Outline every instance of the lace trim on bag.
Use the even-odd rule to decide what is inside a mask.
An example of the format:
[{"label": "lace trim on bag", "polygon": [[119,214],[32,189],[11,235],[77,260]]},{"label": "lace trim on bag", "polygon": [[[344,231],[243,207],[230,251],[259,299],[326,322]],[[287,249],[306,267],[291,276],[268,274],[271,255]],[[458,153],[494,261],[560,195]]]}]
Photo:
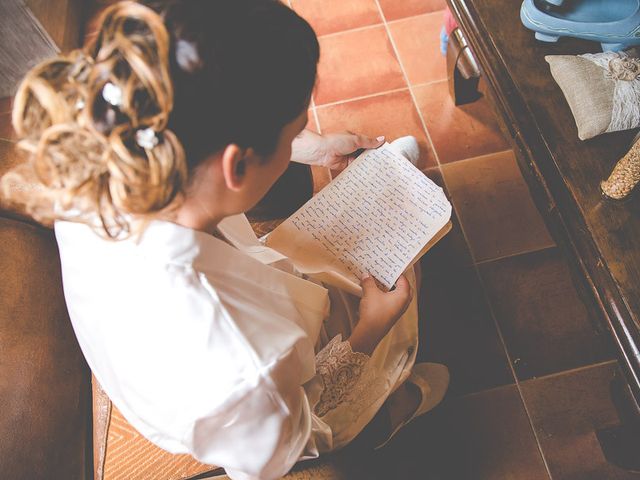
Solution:
[{"label": "lace trim on bag", "polygon": [[587,59],[604,69],[604,76],[615,81],[613,100],[613,109],[610,124],[605,132],[624,130],[640,126],[640,59],[631,57],[624,52],[604,52],[596,54],[584,54],[579,57]]},{"label": "lace trim on bag", "polygon": [[321,418],[351,396],[352,391],[361,376],[370,357],[365,354],[352,351],[350,343],[342,340],[342,336],[337,334],[316,356],[316,369],[322,380],[324,388],[319,401],[313,410]]}]

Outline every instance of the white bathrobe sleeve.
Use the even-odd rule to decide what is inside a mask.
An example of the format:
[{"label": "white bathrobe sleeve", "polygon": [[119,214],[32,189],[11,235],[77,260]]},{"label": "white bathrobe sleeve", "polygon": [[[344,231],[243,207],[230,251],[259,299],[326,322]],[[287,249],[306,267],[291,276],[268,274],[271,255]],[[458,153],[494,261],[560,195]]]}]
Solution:
[{"label": "white bathrobe sleeve", "polygon": [[294,351],[289,351],[275,363],[265,368],[253,384],[240,395],[231,399],[220,414],[197,419],[193,426],[191,447],[194,456],[202,461],[223,466],[232,479],[276,479],[286,474],[300,456],[310,436],[311,422],[309,407],[303,388],[295,382],[298,369]]},{"label": "white bathrobe sleeve", "polygon": [[271,365],[267,366],[252,386],[239,395],[233,397],[221,414],[207,416],[196,420],[190,433],[192,455],[201,461],[222,465],[232,480],[263,480],[278,479],[285,475],[299,459],[317,457],[319,450],[330,449],[332,443],[330,426],[323,422],[321,415],[341,402],[343,398],[342,393],[356,383],[362,368],[368,356],[351,352],[350,346],[337,337],[316,356],[318,373],[306,386],[312,385],[311,402],[304,387],[296,379],[300,378],[300,361],[294,348],[290,350]]}]

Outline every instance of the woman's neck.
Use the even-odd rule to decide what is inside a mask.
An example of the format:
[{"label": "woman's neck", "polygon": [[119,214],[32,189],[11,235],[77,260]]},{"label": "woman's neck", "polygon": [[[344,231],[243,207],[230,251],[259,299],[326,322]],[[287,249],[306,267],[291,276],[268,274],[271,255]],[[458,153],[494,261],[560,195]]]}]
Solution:
[{"label": "woman's neck", "polygon": [[191,197],[187,197],[178,209],[173,221],[178,224],[188,228],[212,234],[216,234],[217,226],[226,216],[220,212],[217,212],[198,198]]}]

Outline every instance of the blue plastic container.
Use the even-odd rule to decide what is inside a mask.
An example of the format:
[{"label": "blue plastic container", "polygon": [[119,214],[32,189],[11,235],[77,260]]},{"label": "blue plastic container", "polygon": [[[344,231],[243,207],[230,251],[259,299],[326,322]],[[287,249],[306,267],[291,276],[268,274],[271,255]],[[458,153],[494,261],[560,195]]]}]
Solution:
[{"label": "blue plastic container", "polygon": [[561,37],[573,37],[596,41],[601,43],[603,51],[617,51],[636,45],[640,45],[640,0],[524,0],[521,9],[521,20],[524,26],[534,31],[536,39],[546,42],[556,42]]}]

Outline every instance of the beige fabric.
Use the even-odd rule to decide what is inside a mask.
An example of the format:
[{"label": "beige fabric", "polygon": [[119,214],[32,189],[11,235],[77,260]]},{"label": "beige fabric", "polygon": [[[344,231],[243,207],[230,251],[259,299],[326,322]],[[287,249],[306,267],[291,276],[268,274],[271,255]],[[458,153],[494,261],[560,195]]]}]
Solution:
[{"label": "beige fabric", "polygon": [[146,439],[126,421],[116,407],[112,406],[111,415],[108,427],[108,434],[104,467],[104,480],[142,480],[146,479],[165,480],[185,480],[202,473],[212,471],[217,467],[202,464],[189,455],[183,454],[172,454],[154,445]]},{"label": "beige fabric", "polygon": [[149,442],[127,422],[119,411],[113,405],[94,377],[92,377],[93,388],[94,462],[94,480],[143,480],[147,479],[162,480],[185,480],[206,472],[210,472],[216,468],[199,462],[188,455],[174,455],[159,448]]},{"label": "beige fabric", "polygon": [[93,432],[94,480],[103,480],[104,474],[104,465],[107,441],[107,434],[110,416],[111,416],[111,401],[101,387],[101,386],[92,374],[93,414]]},{"label": "beige fabric", "polygon": [[615,81],[604,76],[603,69],[591,61],[577,56],[565,55],[545,56],[550,66],[552,76],[560,87],[570,107],[578,129],[578,135],[581,140],[585,140],[605,132],[611,122]]}]

